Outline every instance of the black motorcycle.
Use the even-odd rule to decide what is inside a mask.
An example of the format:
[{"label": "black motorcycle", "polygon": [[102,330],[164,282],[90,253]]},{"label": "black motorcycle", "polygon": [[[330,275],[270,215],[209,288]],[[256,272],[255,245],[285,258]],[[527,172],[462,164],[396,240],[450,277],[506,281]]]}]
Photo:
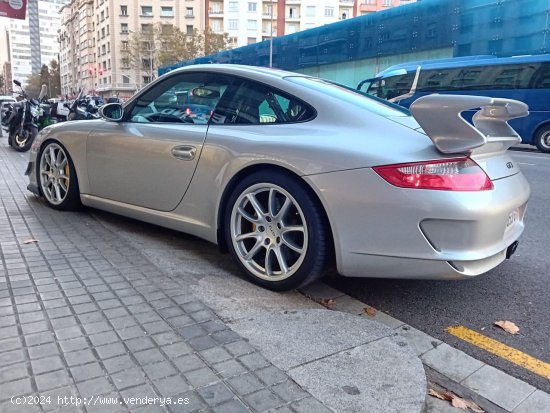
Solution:
[{"label": "black motorcycle", "polygon": [[86,120],[99,119],[100,117],[96,103],[94,99],[88,96],[84,97],[82,89],[79,94],[75,100],[70,104],[64,104],[69,110],[68,120]]},{"label": "black motorcycle", "polygon": [[38,133],[39,103],[36,99],[29,98],[18,80],[13,80],[14,84],[18,86],[21,90],[19,94],[22,100],[13,104],[11,113],[8,119],[8,144],[17,151],[22,152],[29,150],[34,140]]}]

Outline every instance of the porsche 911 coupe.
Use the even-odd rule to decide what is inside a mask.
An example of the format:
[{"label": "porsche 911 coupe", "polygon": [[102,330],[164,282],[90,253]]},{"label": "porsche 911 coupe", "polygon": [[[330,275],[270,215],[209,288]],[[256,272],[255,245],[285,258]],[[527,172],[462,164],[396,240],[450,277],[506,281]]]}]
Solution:
[{"label": "porsche 911 coupe", "polygon": [[[506,121],[528,115],[528,106],[515,100],[459,95],[432,95],[419,98],[408,111],[338,84],[308,76],[274,69],[245,66],[209,64],[185,67],[163,75],[124,104],[110,103],[99,109],[103,119],[60,123],[41,130],[33,145],[27,170],[30,182],[27,188],[56,209],[73,209],[81,204],[192,234],[212,242],[231,255],[250,280],[274,291],[300,287],[320,277],[328,266],[334,265],[343,276],[422,279],[463,279],[485,273],[511,256],[524,229],[523,219],[530,194],[529,185],[506,149],[521,140]],[[477,109],[472,126],[460,116],[461,112]]]}]

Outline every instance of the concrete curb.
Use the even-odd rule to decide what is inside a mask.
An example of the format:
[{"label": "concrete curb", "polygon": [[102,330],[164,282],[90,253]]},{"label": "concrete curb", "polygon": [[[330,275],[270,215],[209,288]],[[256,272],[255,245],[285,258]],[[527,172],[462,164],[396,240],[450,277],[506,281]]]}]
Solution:
[{"label": "concrete curb", "polygon": [[[435,338],[416,329],[399,320],[379,311],[372,315],[366,314],[365,309],[368,305],[321,282],[318,282],[300,289],[301,293],[316,302],[329,299],[334,300],[334,304],[330,306],[331,310],[354,314],[377,321],[393,329],[408,340],[418,356],[427,367],[434,370],[451,381],[480,396],[507,412],[516,413],[550,413],[550,394],[544,392],[472,357],[463,352],[452,347]],[[448,411],[461,411],[454,409]]]}]

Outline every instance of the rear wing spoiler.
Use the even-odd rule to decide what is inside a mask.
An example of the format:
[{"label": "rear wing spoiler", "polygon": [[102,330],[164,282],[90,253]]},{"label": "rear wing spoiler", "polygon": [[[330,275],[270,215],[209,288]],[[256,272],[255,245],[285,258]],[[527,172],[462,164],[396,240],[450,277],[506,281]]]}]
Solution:
[{"label": "rear wing spoiler", "polygon": [[[431,94],[417,99],[410,107],[410,112],[441,153],[459,153],[468,152],[489,142],[499,141],[506,142],[507,147],[520,142],[521,138],[507,122],[509,120],[529,115],[528,105],[517,100],[480,96]],[[473,116],[473,126],[461,116],[462,111],[479,109]]]}]

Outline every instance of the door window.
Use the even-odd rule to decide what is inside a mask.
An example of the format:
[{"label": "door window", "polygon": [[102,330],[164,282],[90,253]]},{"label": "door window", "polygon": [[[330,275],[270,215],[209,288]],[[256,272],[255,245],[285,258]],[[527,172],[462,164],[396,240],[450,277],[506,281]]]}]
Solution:
[{"label": "door window", "polygon": [[185,73],[172,76],[157,84],[138,98],[129,116],[129,121],[139,123],[175,123],[204,124],[208,123],[212,112],[230,83],[230,78],[224,75],[203,73]]},{"label": "door window", "polygon": [[220,101],[212,117],[212,123],[235,124],[273,124],[301,122],[311,120],[315,114],[314,109],[303,101],[283,92],[259,83],[242,80],[235,82],[231,89]]}]

